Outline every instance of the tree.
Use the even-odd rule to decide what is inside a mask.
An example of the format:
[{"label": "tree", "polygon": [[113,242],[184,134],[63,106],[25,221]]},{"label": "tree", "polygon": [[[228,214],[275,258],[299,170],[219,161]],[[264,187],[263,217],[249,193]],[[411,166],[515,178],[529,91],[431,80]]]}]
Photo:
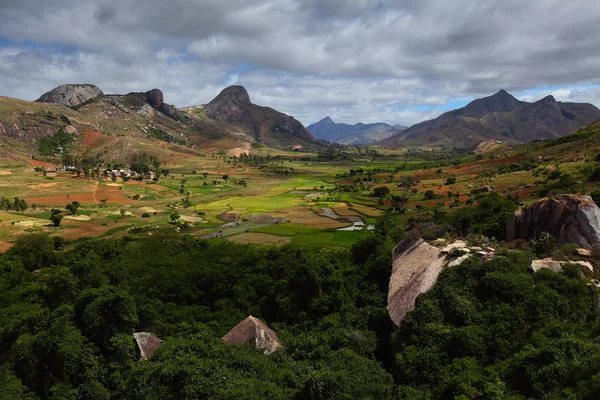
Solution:
[{"label": "tree", "polygon": [[373,189],[373,193],[375,197],[383,198],[387,197],[390,193],[390,189],[386,186],[380,186],[382,187],[377,187]]},{"label": "tree", "polygon": [[446,181],[445,184],[446,186],[455,184],[457,180],[458,179],[454,176],[449,176]]},{"label": "tree", "polygon": [[206,180],[209,174],[208,172],[203,172],[202,174],[204,178],[204,180]]},{"label": "tree", "polygon": [[46,233],[37,233],[18,236],[16,241],[10,252],[17,255],[21,258],[24,268],[30,271],[36,270],[45,267],[49,267],[54,257],[54,241]]},{"label": "tree", "polygon": [[175,211],[174,212],[170,214],[170,219],[171,223],[175,224],[180,218],[181,217],[179,213]]},{"label": "tree", "polygon": [[403,194],[406,195],[408,194],[409,190],[421,182],[417,178],[410,176],[404,176],[398,181],[397,186],[402,189],[403,189]]},{"label": "tree", "polygon": [[222,178],[225,182],[226,184],[229,178],[229,175],[226,174],[222,176]]},{"label": "tree", "polygon": [[431,200],[436,198],[435,192],[432,190],[427,190],[424,194],[424,199],[427,200]]},{"label": "tree", "polygon": [[54,227],[59,227],[63,217],[60,209],[52,209],[50,219]]},{"label": "tree", "polygon": [[169,175],[170,171],[169,169],[162,169],[161,171],[162,175],[166,176],[165,177],[165,178]]},{"label": "tree", "polygon": [[72,215],[74,215],[77,213],[79,206],[80,208],[80,203],[76,201],[74,201],[71,203],[66,205],[66,207],[67,211],[71,212]]}]

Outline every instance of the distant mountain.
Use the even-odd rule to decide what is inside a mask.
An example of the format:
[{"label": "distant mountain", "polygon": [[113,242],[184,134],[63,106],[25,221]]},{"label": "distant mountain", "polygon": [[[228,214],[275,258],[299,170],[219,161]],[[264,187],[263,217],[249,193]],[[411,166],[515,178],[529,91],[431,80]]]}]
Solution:
[{"label": "distant mountain", "polygon": [[485,141],[494,140],[511,143],[528,142],[536,139],[560,137],[594,121],[600,117],[600,110],[591,104],[557,102],[551,95],[534,103],[521,102],[503,89],[494,95],[473,101],[463,108],[448,112],[435,119],[417,124],[382,141],[381,144],[390,146],[409,145],[420,145],[471,148]]},{"label": "distant mountain", "polygon": [[397,125],[392,126],[384,123],[373,123],[367,124],[359,123],[352,125],[341,123],[335,123],[329,116],[318,122],[310,125],[307,128],[316,138],[334,143],[347,144],[362,144],[380,141],[389,137],[396,133],[405,129],[408,127]]}]

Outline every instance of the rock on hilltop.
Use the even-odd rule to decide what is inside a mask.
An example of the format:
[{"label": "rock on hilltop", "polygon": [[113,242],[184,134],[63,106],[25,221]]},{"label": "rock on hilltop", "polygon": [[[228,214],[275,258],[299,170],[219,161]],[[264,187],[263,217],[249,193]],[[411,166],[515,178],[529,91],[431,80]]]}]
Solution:
[{"label": "rock on hilltop", "polygon": [[230,123],[249,122],[249,108],[251,104],[249,94],[243,86],[230,86],[221,91],[219,95],[208,104],[205,106],[204,110],[207,117],[217,121]]},{"label": "rock on hilltop", "polygon": [[41,102],[71,107],[76,106],[103,95],[104,94],[97,86],[90,84],[64,84],[44,94],[36,101]]}]

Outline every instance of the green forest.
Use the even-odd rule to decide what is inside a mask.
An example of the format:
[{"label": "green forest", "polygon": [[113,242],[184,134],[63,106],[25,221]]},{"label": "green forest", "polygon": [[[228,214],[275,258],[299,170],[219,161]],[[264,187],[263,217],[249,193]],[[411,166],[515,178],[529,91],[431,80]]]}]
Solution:
[{"label": "green forest", "polygon": [[[393,248],[411,227],[399,222],[400,214],[389,211],[379,219],[374,234],[350,248],[239,245],[222,240],[201,240],[165,230],[149,236],[128,235],[121,239],[84,239],[71,244],[39,233],[18,237],[14,247],[0,257],[0,399],[12,399],[389,399],[600,399],[600,318],[597,289],[581,277],[578,269],[565,268],[564,274],[545,270],[534,273],[528,267],[535,255],[532,250],[499,250],[500,257],[484,262],[472,257],[460,266],[445,269],[433,289],[422,296],[399,330],[394,328],[385,309]],[[516,207],[513,200],[494,196],[450,216],[437,214],[430,223],[446,233],[499,235],[508,213]],[[256,316],[274,329],[285,348],[267,357],[252,345],[225,345],[220,338],[249,315]],[[164,340],[150,361],[138,361],[133,332],[151,332]]]}]

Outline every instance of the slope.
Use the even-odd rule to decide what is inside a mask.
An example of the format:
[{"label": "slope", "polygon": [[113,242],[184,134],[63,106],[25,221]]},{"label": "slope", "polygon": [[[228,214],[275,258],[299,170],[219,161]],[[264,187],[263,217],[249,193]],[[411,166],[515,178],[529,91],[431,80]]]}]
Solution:
[{"label": "slope", "polygon": [[538,139],[550,139],[559,137],[569,133],[600,118],[600,110],[591,104],[557,102],[552,96],[548,96],[534,103],[521,102],[503,89],[494,95],[484,98],[475,100],[462,108],[445,113],[438,118],[420,123],[383,141],[383,145],[391,146],[408,145],[422,145],[471,148],[484,141],[493,140],[508,143],[527,142]]}]

